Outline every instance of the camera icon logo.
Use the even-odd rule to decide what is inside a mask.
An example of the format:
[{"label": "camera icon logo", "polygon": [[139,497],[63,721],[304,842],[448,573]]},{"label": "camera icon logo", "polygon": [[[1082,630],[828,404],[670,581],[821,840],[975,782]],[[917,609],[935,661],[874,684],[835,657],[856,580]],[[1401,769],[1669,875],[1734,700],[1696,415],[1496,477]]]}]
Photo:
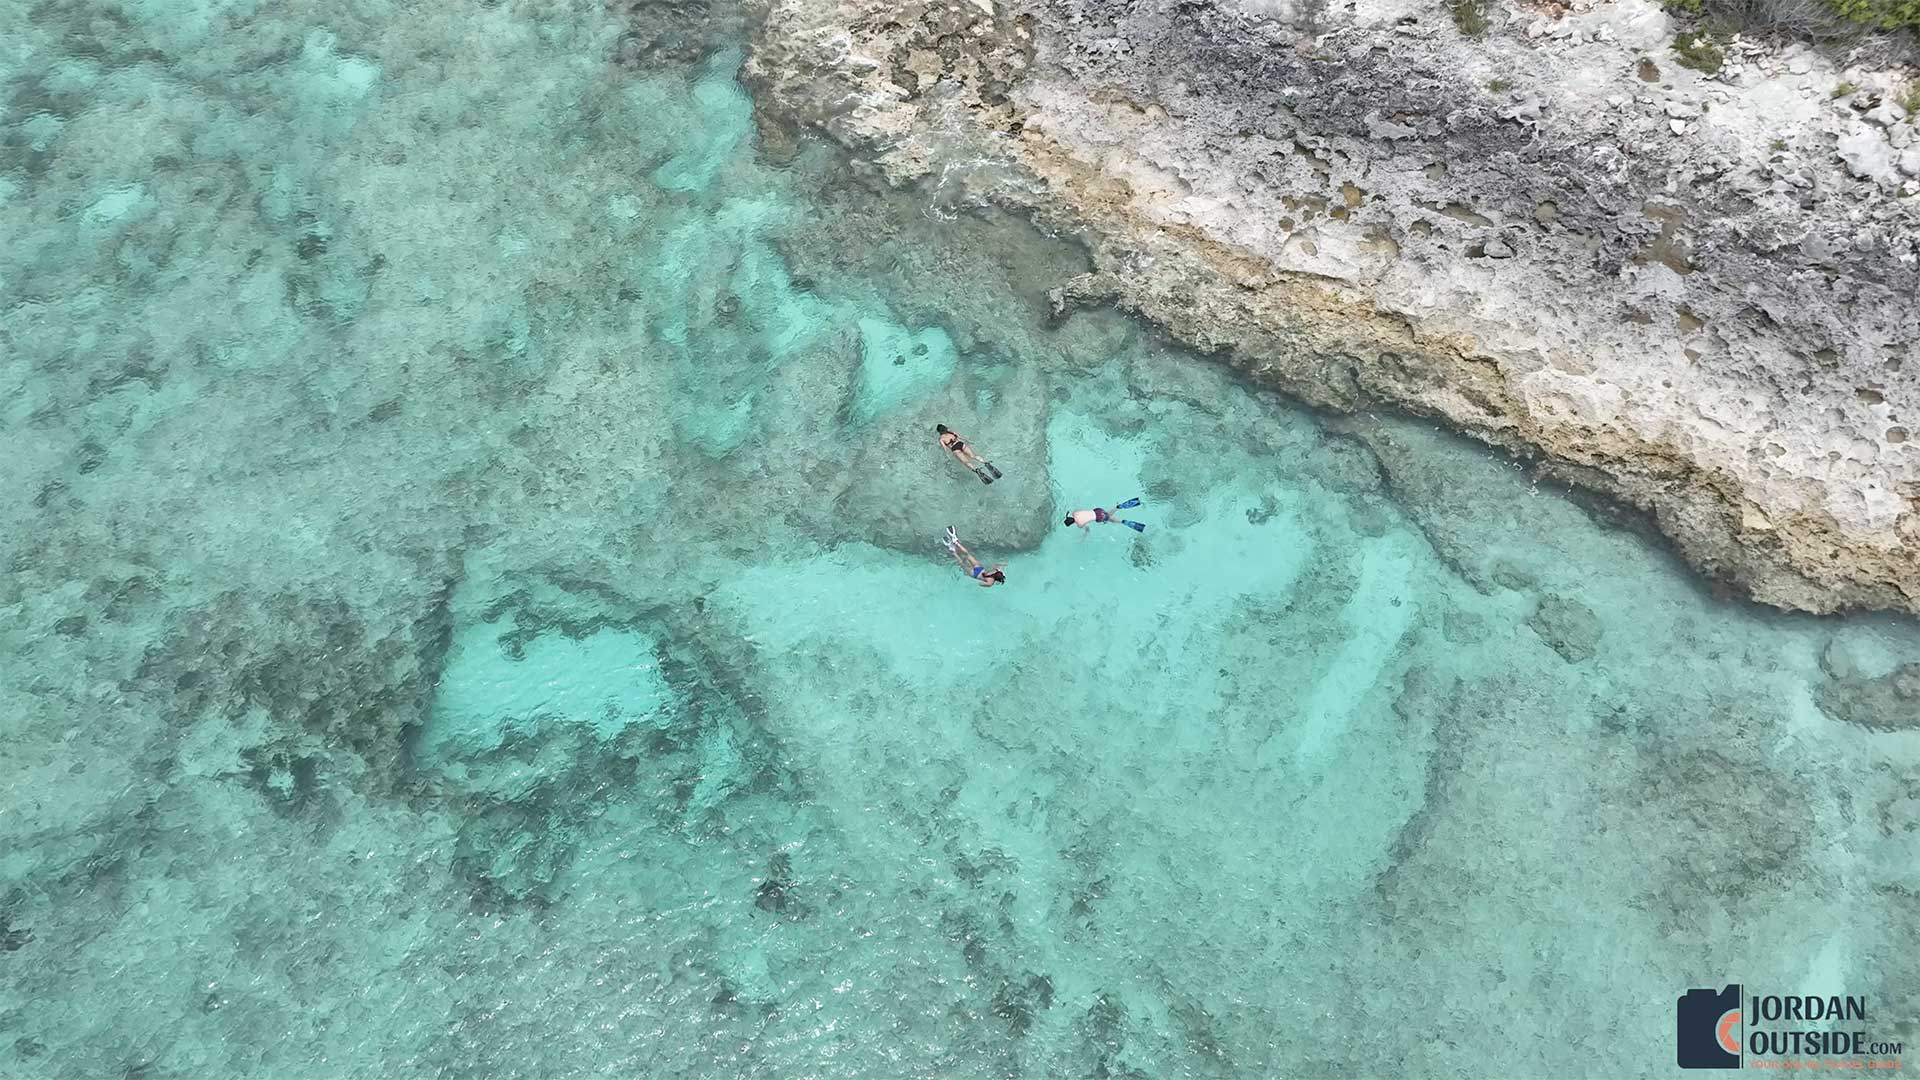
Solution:
[{"label": "camera icon logo", "polygon": [[1676,1053],[1678,1066],[1683,1069],[1728,1069],[1741,1067],[1742,1015],[1742,988],[1740,984],[1729,984],[1722,990],[1694,988],[1676,1000]]}]

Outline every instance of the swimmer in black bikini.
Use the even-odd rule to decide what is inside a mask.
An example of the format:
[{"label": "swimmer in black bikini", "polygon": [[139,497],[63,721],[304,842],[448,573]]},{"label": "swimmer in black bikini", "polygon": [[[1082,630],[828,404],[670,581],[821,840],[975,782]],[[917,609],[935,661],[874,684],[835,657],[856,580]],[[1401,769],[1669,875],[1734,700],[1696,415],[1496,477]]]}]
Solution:
[{"label": "swimmer in black bikini", "polygon": [[953,526],[948,526],[946,532],[944,541],[948,551],[964,571],[981,586],[990,588],[997,584],[1005,584],[1004,564],[995,564],[990,570],[972,556],[959,540]]},{"label": "swimmer in black bikini", "polygon": [[974,453],[963,438],[943,424],[936,424],[937,439],[940,445],[971,470],[986,484],[991,484],[993,480],[1002,476],[1001,472],[990,462]]}]

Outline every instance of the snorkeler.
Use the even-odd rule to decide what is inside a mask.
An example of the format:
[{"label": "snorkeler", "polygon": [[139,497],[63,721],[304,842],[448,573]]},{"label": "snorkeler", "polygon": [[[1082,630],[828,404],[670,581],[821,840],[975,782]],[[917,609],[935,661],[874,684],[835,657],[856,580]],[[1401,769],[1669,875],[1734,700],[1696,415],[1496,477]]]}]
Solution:
[{"label": "snorkeler", "polygon": [[935,424],[939,444],[979,477],[983,483],[989,484],[1003,475],[993,464],[973,452],[962,436],[941,424]]},{"label": "snorkeler", "polygon": [[959,540],[955,529],[951,525],[946,528],[944,542],[946,548],[963,570],[983,587],[992,587],[997,584],[1005,584],[1004,564],[995,564],[990,570],[975,559]]},{"label": "snorkeler", "polygon": [[[1138,532],[1144,533],[1147,525],[1134,521],[1117,518],[1111,511],[1102,508],[1089,509],[1072,511],[1063,521],[1064,526],[1080,526],[1083,530],[1083,535],[1090,534],[1090,524],[1116,522],[1120,523]],[[1114,510],[1122,510],[1141,506],[1141,499],[1136,497],[1117,504]]]}]

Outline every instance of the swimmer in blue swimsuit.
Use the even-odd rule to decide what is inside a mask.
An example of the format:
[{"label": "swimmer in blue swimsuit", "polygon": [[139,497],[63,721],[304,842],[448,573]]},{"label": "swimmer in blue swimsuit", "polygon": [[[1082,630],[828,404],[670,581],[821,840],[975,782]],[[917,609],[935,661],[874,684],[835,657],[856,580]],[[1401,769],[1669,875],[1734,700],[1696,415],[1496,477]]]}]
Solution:
[{"label": "swimmer in blue swimsuit", "polygon": [[997,584],[1005,584],[1004,564],[996,564],[990,569],[975,559],[959,540],[953,527],[949,526],[946,531],[945,544],[949,552],[964,571],[981,586],[990,588]]}]

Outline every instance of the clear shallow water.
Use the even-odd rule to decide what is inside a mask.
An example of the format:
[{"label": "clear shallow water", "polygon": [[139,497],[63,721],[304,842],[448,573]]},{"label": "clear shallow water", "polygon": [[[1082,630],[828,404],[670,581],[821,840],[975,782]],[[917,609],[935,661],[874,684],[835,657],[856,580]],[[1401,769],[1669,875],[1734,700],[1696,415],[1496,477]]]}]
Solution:
[{"label": "clear shallow water", "polygon": [[[0,687],[0,1077],[1638,1075],[1668,1071],[1673,996],[1727,980],[1868,995],[1911,1041],[1920,904],[1920,744],[1893,672],[1920,657],[1912,623],[1790,619],[1710,599],[1667,559],[1471,448],[1414,425],[1364,418],[1330,428],[1105,314],[1045,327],[1039,297],[1078,257],[1010,222],[926,212],[943,193],[868,194],[817,148],[758,147],[724,10],[699,23],[584,4],[200,6],[168,2],[37,7],[0,59],[9,94],[0,144],[0,437],[5,469]],[[951,520],[984,559],[1009,562],[1010,588],[977,590],[946,563],[936,538]],[[968,433],[1008,474],[986,489],[931,448],[936,419]],[[1137,494],[1150,532],[1062,530],[1062,511]]]}]

